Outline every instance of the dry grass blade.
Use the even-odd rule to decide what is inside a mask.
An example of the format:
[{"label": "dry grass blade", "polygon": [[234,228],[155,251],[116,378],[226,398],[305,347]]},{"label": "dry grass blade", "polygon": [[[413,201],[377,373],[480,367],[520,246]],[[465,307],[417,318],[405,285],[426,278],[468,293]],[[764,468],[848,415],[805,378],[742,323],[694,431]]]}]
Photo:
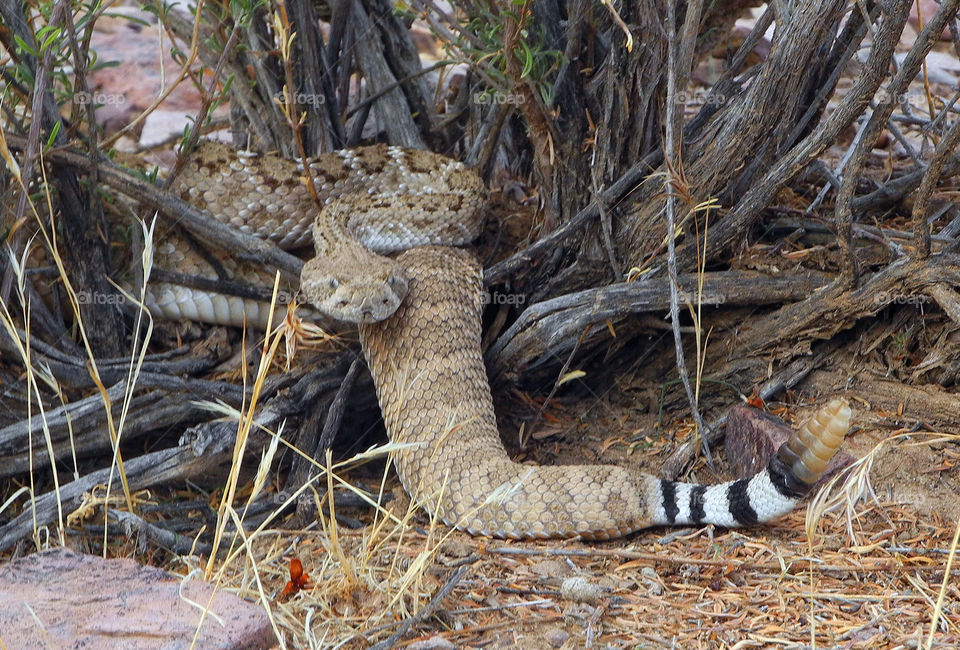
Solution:
[{"label": "dry grass blade", "polygon": [[[282,342],[282,337],[273,335],[272,323],[276,308],[280,277],[279,272],[275,274],[274,285],[263,344],[263,350],[249,403],[238,423],[238,432],[231,466],[218,512],[218,518],[213,545],[213,549],[205,571],[205,578],[210,578],[215,560],[227,522],[231,518],[226,515],[232,507],[238,485],[240,471],[251,429],[255,419],[256,407],[279,344]],[[244,382],[246,385],[246,365],[244,365]]]},{"label": "dry grass blade", "polygon": [[[44,372],[37,372],[31,358],[30,331],[29,323],[30,319],[29,303],[24,294],[24,276],[26,261],[29,251],[29,245],[23,254],[23,259],[18,261],[12,251],[8,247],[9,262],[17,279],[16,285],[21,304],[24,305],[25,335],[22,341],[14,324],[14,318],[5,302],[0,301],[0,322],[15,345],[26,372],[28,391],[34,395],[38,406],[45,443],[53,471],[54,489],[57,494],[58,538],[60,545],[64,543],[63,533],[64,529],[63,505],[59,497],[59,481],[56,470],[52,439],[46,416],[46,411],[37,380],[38,375],[44,379],[45,384],[56,386],[55,380]],[[29,493],[31,497],[31,504],[36,493],[33,473],[31,471]],[[34,540],[40,548],[36,517],[34,513]],[[28,400],[27,405],[28,422],[32,419],[33,400]],[[30,441],[32,455],[32,431]]]},{"label": "dry grass blade", "polygon": [[408,633],[410,629],[431,614],[441,601],[446,598],[470,568],[469,566],[461,566],[455,571],[444,585],[424,607],[415,615],[405,620],[398,631],[385,640],[373,645],[371,650],[385,650],[392,647]]},{"label": "dry grass blade", "polygon": [[[958,542],[960,542],[960,519],[958,519],[950,548],[949,556],[948,556],[941,586],[934,606],[932,612],[929,631],[925,644],[926,650],[933,648],[935,634],[938,627],[939,622],[944,615],[944,605],[947,595],[948,586],[950,582],[951,571],[958,552]],[[959,626],[954,622],[947,618],[947,622],[952,625],[956,631]]]},{"label": "dry grass blade", "polygon": [[871,471],[879,455],[885,448],[900,445],[907,446],[930,445],[960,440],[960,435],[937,433],[904,433],[889,437],[879,442],[866,454],[854,462],[843,472],[834,477],[811,499],[806,512],[805,526],[808,542],[813,546],[817,525],[825,513],[842,510],[845,515],[848,541],[855,544],[858,537],[854,532],[853,521],[857,518],[856,505],[869,499],[879,506],[878,499],[870,482]]}]

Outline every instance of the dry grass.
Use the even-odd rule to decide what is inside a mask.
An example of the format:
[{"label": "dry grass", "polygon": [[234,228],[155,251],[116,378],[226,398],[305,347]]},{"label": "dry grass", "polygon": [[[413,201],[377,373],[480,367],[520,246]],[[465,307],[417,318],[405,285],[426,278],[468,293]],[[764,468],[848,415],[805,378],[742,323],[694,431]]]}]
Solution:
[{"label": "dry grass", "polygon": [[[915,509],[880,501],[869,484],[870,469],[884,446],[902,454],[909,446],[937,444],[956,436],[892,436],[853,466],[846,479],[833,482],[805,513],[797,512],[772,526],[717,534],[713,529],[646,532],[630,540],[600,544],[573,542],[505,542],[470,537],[423,519],[409,502],[393,512],[377,508],[367,528],[345,531],[326,515],[305,530],[282,530],[265,526],[244,536],[226,559],[211,562],[218,585],[268,608],[284,648],[367,647],[390,637],[428,604],[435,609],[408,632],[406,644],[438,634],[458,646],[481,647],[497,639],[512,646],[537,648],[566,639],[562,647],[667,647],[702,648],[792,647],[847,648],[954,647],[960,642],[960,583],[955,563],[959,523],[920,515]],[[308,587],[288,599],[280,597],[292,557],[300,558],[310,578]],[[582,577],[601,592],[599,600],[582,602],[562,582],[572,576]],[[340,473],[345,465],[318,468],[317,481],[327,488],[350,485]],[[181,558],[183,572],[199,568],[197,559]],[[453,589],[445,599],[431,603],[432,596],[445,587]],[[384,475],[381,490],[397,480]]]},{"label": "dry grass", "polygon": [[[127,509],[133,512],[134,504],[123,466],[120,443],[131,400],[134,396],[137,380],[153,330],[153,320],[143,302],[152,267],[155,218],[149,226],[141,222],[144,244],[140,270],[144,279],[144,287],[137,298],[124,291],[125,296],[137,309],[131,341],[130,361],[119,420],[114,419],[111,400],[99,374],[97,361],[90,344],[86,325],[81,317],[78,296],[71,282],[60,252],[56,229],[48,227],[40,212],[55,214],[41,151],[38,167],[43,175],[43,208],[39,209],[30,198],[18,165],[11,155],[2,129],[0,129],[0,157],[11,172],[20,192],[26,197],[29,214],[25,219],[30,220],[44,241],[44,249],[57,271],[57,281],[62,285],[77,326],[77,332],[87,357],[89,372],[99,392],[104,408],[113,454],[111,461],[111,483],[107,485],[104,503],[109,502],[113,475],[119,476]],[[40,384],[59,397],[65,407],[64,391],[47,368],[34,366],[31,353],[31,306],[24,292],[24,283],[29,258],[35,249],[32,238],[24,248],[21,258],[17,259],[10,247],[6,248],[9,266],[16,280],[15,287],[19,304],[23,308],[22,339],[18,332],[18,323],[6,302],[0,300],[0,324],[14,343],[23,368],[28,394],[35,396],[35,402],[27,400],[27,418],[32,417],[34,405],[41,417],[43,438],[51,465],[54,488],[58,497],[58,542],[64,544],[64,509],[59,497],[59,479]],[[31,471],[29,493],[32,499],[36,495],[34,477]],[[38,543],[41,538],[38,527],[34,525],[34,541]],[[76,454],[72,457],[74,476],[78,475]]]}]

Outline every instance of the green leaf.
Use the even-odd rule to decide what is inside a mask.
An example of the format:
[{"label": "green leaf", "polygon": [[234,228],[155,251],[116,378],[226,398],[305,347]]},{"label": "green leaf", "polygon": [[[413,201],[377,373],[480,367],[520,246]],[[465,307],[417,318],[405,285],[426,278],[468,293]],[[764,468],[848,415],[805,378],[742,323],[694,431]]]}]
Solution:
[{"label": "green leaf", "polygon": [[528,76],[533,67],[534,59],[534,55],[526,41],[520,40],[520,46],[523,52],[524,64],[520,77],[525,78]]},{"label": "green leaf", "polygon": [[41,51],[46,51],[53,42],[59,40],[60,36],[59,30],[57,30],[52,33],[46,38],[41,46]]},{"label": "green leaf", "polygon": [[18,47],[21,51],[31,55],[34,57],[39,58],[40,54],[24,41],[20,36],[14,35],[15,41]]},{"label": "green leaf", "polygon": [[230,89],[235,79],[235,74],[230,73],[226,78],[223,84],[222,94],[225,98],[229,93]]},{"label": "green leaf", "polygon": [[[146,27],[150,27],[150,22],[136,16],[130,16],[113,12],[104,12],[102,15],[106,17],[111,17],[125,20],[131,23],[140,25]],[[150,11],[151,7],[145,7],[145,10],[151,13],[156,13],[156,11]]]},{"label": "green leaf", "polygon": [[193,126],[192,122],[184,126],[183,134],[180,141],[180,149],[183,150],[188,142],[192,132]]},{"label": "green leaf", "polygon": [[60,131],[62,123],[59,119],[54,125],[50,135],[47,139],[45,151],[53,147],[53,145]]}]

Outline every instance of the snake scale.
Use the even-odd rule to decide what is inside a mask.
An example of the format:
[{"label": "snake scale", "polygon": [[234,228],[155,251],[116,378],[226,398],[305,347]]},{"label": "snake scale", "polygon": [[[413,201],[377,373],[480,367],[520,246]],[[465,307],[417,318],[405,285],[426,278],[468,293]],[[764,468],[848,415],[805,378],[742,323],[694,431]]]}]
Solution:
[{"label": "snake scale", "polygon": [[[645,473],[607,465],[532,466],[511,462],[500,440],[480,345],[484,292],[480,265],[470,253],[449,246],[467,243],[478,235],[485,199],[483,184],[473,170],[437,154],[382,146],[331,153],[308,164],[322,210],[306,190],[304,166],[272,156],[238,153],[226,147],[207,143],[192,156],[177,183],[183,197],[219,219],[286,244],[301,244],[312,234],[317,256],[305,264],[301,279],[303,295],[324,314],[359,324],[361,341],[391,442],[410,443],[392,457],[405,490],[419,505],[448,524],[472,533],[511,538],[581,537],[604,540],[655,525],[715,523],[724,526],[753,525],[789,512],[822,474],[848,430],[851,412],[846,400],[834,399],[794,433],[762,471],[749,478],[711,486],[666,481]],[[193,312],[202,320],[237,324],[243,317],[233,308],[218,313],[155,298],[151,308],[160,315],[177,318]],[[409,248],[394,259],[380,254]]]}]

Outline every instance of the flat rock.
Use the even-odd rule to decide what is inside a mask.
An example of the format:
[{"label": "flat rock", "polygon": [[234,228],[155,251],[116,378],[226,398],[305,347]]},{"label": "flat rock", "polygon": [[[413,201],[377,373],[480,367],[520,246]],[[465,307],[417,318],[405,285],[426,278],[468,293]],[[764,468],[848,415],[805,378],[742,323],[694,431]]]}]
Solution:
[{"label": "flat rock", "polygon": [[[733,472],[737,478],[743,478],[761,471],[780,446],[791,436],[793,429],[777,417],[747,406],[739,405],[731,408],[727,417],[725,448]],[[814,487],[815,491],[843,468],[853,462],[853,457],[842,451],[838,451],[829,464],[824,474]]]},{"label": "flat rock", "polygon": [[[20,558],[0,568],[0,646],[12,650],[24,648],[97,648],[122,647],[129,650],[150,649],[176,650],[190,648],[196,634],[195,648],[271,648],[277,644],[267,614],[261,607],[224,591],[214,592],[213,586],[193,578],[181,587],[182,582],[161,569],[140,565],[131,559],[104,559],[97,556],[81,555],[65,549],[55,549]],[[210,608],[201,624],[202,607]],[[190,604],[185,598],[199,604],[200,608]]]}]

